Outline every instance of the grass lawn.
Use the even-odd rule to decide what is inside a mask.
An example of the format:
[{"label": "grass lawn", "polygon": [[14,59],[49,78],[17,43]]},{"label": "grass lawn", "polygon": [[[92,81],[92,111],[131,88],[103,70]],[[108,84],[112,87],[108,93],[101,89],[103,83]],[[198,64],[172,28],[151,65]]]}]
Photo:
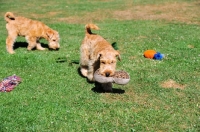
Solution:
[{"label": "grass lawn", "polygon": [[[15,74],[21,77],[23,81],[13,91],[6,93],[0,93],[0,132],[19,132],[23,131],[54,132],[78,132],[82,131],[113,132],[132,132],[151,131],[166,132],[175,131],[196,132],[200,131],[200,9],[200,2],[197,0],[134,0],[94,0],[80,1],[82,0],[68,1],[63,0],[57,1],[49,0],[48,2],[36,0],[34,2],[22,0],[15,1],[11,0],[0,1],[0,42],[0,79]],[[79,65],[70,63],[74,60],[79,60],[79,48],[84,36],[84,25],[91,22],[97,24],[101,30],[97,31],[93,31],[107,39],[110,43],[117,42],[122,59],[117,65],[117,70],[125,70],[130,74],[131,80],[127,85],[120,85],[114,84],[114,93],[101,93],[94,90],[95,84],[87,82],[86,78],[81,77],[78,71]],[[59,32],[61,39],[60,44],[62,48],[58,51],[39,51],[35,50],[31,51],[27,51],[25,46],[27,45],[23,37],[19,37],[16,41],[15,45],[23,45],[15,49],[16,54],[11,55],[7,53],[5,43],[7,32],[5,26],[4,15],[8,10],[15,14],[41,21]],[[148,49],[153,49],[160,52],[166,56],[161,61],[143,58],[143,52]],[[45,39],[40,42],[46,46],[47,42]],[[64,62],[58,61],[60,58],[66,58]]]}]

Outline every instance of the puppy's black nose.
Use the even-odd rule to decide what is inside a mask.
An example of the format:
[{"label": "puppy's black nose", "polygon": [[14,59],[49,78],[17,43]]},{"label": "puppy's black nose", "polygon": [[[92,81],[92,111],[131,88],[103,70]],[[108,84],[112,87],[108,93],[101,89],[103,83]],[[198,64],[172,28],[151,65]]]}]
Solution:
[{"label": "puppy's black nose", "polygon": [[108,71],[106,74],[106,77],[109,77],[110,75],[110,73]]}]

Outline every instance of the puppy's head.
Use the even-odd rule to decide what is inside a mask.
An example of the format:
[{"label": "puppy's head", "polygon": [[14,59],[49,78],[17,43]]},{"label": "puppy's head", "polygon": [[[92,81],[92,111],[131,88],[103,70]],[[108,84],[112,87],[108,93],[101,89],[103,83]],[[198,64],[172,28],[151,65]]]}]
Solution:
[{"label": "puppy's head", "polygon": [[59,33],[56,31],[52,30],[48,30],[46,34],[47,34],[49,43],[49,48],[54,50],[58,50],[60,47],[59,42],[60,38],[59,37]]},{"label": "puppy's head", "polygon": [[104,51],[99,53],[100,64],[100,68],[99,70],[100,74],[106,77],[109,77],[114,75],[116,67],[117,61],[117,59],[120,60],[120,56],[119,52],[114,50],[114,51],[104,50]]}]

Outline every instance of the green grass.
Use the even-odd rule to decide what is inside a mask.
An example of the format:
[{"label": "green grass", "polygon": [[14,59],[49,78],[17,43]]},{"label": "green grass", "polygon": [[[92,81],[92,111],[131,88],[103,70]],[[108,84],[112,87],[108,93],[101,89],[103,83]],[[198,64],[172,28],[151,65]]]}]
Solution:
[{"label": "green grass", "polygon": [[[101,30],[95,32],[106,38],[111,43],[116,41],[123,60],[117,64],[117,69],[126,71],[130,74],[131,78],[130,82],[125,86],[113,84],[115,89],[125,90],[124,94],[110,93],[97,93],[92,91],[94,84],[88,82],[78,74],[79,65],[75,64],[70,65],[70,60],[79,60],[79,47],[84,36],[84,26],[87,19],[81,17],[94,11],[103,12],[105,10],[111,12],[115,10],[124,10],[132,0],[101,1],[97,0],[93,1],[76,1],[66,2],[63,0],[57,2],[51,0],[46,3],[42,1],[34,1],[34,3],[21,0],[16,2],[8,0],[0,3],[0,15],[3,17],[0,20],[0,50],[1,54],[0,61],[0,79],[15,74],[19,76],[24,80],[14,90],[9,93],[0,93],[0,132],[24,131],[73,132],[86,131],[115,132],[166,131],[178,131],[195,132],[200,131],[200,51],[200,26],[197,24],[188,24],[176,21],[171,22],[160,20],[117,20],[113,18],[111,13],[106,14],[102,19],[97,19],[91,20],[99,26]],[[59,31],[61,39],[60,44],[62,48],[58,51],[27,51],[25,47],[20,47],[15,50],[16,54],[12,55],[8,54],[5,47],[5,40],[7,36],[3,14],[8,11],[13,11],[13,12],[33,19],[37,19],[46,23],[52,28]],[[143,58],[143,52],[148,49],[153,49],[165,54],[165,58],[160,61]],[[160,85],[169,79],[174,80],[177,84],[185,86],[184,89],[174,88],[164,88]],[[147,1],[137,0],[132,3],[137,5],[150,4],[159,4],[167,1],[157,1],[159,0]],[[59,18],[74,17],[75,21],[59,21]],[[67,61],[62,63],[57,62],[58,58],[62,58],[66,57]],[[191,3],[196,1],[188,0],[179,0],[176,2],[186,2]],[[18,38],[16,42],[25,42],[25,38]],[[52,16],[48,12],[59,12]],[[47,45],[47,41],[43,40],[41,42]],[[82,23],[76,18],[83,19]],[[166,2],[173,2],[175,1],[169,0]]]}]

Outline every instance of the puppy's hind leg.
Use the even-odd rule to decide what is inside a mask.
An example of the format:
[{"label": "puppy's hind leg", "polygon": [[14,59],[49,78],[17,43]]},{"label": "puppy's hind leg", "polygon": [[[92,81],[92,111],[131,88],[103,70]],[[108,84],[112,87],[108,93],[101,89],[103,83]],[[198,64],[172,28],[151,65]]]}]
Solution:
[{"label": "puppy's hind leg", "polygon": [[6,47],[7,51],[11,54],[14,54],[15,53],[13,49],[13,46],[15,41],[17,37],[17,35],[9,35],[6,40]]}]

